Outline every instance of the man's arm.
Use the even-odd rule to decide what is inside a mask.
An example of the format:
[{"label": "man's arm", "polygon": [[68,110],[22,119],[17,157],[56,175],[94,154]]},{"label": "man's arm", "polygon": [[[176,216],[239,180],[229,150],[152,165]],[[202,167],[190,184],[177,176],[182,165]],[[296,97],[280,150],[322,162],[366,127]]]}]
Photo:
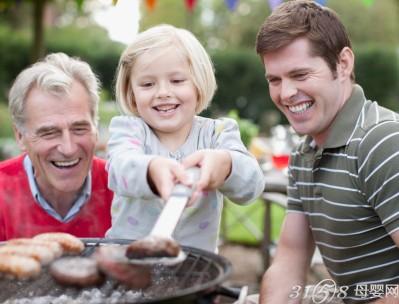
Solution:
[{"label": "man's arm", "polygon": [[[399,298],[391,296],[386,298],[380,299],[374,302],[371,303],[373,304],[399,304]],[[398,248],[399,248],[399,231],[395,231],[397,232],[392,233],[391,236],[395,243]]]},{"label": "man's arm", "polygon": [[306,215],[301,213],[288,213],[285,218],[276,253],[273,263],[266,272],[262,280],[259,304],[288,304],[301,303],[301,294],[305,286],[307,273],[314,250],[315,246]]}]

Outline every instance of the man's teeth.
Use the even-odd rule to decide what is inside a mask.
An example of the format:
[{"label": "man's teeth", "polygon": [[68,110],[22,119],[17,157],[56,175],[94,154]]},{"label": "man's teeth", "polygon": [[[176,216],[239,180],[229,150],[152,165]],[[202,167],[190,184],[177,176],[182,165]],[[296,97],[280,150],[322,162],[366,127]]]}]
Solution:
[{"label": "man's teeth", "polygon": [[305,111],[312,106],[312,102],[307,102],[297,105],[288,107],[291,112],[296,113],[300,113]]},{"label": "man's teeth", "polygon": [[74,159],[76,160],[66,161],[54,161],[54,164],[58,167],[68,167],[76,165],[79,161],[79,159]]},{"label": "man's teeth", "polygon": [[179,106],[177,105],[162,105],[160,106],[156,106],[155,109],[159,111],[166,112],[172,111],[176,109]]}]

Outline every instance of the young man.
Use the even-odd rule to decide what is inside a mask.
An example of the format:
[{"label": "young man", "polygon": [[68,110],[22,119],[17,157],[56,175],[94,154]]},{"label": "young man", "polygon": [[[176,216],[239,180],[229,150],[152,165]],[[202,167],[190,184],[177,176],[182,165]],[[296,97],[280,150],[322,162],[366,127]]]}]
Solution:
[{"label": "young man", "polygon": [[326,266],[335,284],[335,296],[348,303],[398,303],[399,263],[399,194],[397,186],[399,182],[399,123],[397,114],[366,99],[361,87],[355,83],[354,70],[354,56],[346,29],[334,12],[311,1],[286,1],[269,16],[261,27],[257,36],[256,47],[264,65],[271,98],[275,104],[284,114],[297,133],[305,135],[304,140],[292,153],[289,168],[288,209],[273,264],[267,271],[262,282],[260,303],[301,303],[301,296],[312,297],[312,293],[305,294],[305,279],[315,245],[319,248]]},{"label": "young man", "polygon": [[24,154],[0,163],[0,241],[20,237],[31,237],[39,233],[55,231],[67,232],[79,237],[103,237],[111,223],[110,208],[113,194],[107,187],[107,177],[104,161],[93,156],[97,140],[98,82],[88,64],[61,53],[49,55],[43,60],[22,71],[16,79],[9,93],[9,106],[14,126],[16,139]]}]

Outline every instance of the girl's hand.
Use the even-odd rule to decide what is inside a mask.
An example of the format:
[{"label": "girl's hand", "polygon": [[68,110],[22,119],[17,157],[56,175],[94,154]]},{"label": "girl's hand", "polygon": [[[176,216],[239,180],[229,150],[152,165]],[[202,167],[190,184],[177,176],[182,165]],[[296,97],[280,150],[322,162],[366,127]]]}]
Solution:
[{"label": "girl's hand", "polygon": [[187,177],[185,173],[185,169],[183,165],[174,160],[162,157],[156,157],[150,161],[148,168],[147,175],[147,179],[150,186],[154,193],[158,194],[165,202],[169,197],[176,183],[180,183],[187,184]]},{"label": "girl's hand", "polygon": [[214,190],[222,186],[230,174],[232,167],[232,160],[230,154],[225,150],[213,150],[207,149],[205,150],[200,150],[192,154],[184,159],[182,163],[186,169],[187,168],[197,166],[201,168],[201,175],[199,180],[196,184],[196,190],[193,196],[192,201],[199,197],[204,191]]}]

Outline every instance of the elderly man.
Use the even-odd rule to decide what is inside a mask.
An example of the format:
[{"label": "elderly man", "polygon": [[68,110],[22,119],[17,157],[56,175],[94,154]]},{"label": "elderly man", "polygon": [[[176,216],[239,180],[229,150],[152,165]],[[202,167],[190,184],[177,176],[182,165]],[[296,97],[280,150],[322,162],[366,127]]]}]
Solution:
[{"label": "elderly man", "polygon": [[[260,302],[276,304],[301,303],[301,297],[312,298],[325,297],[316,303],[329,303],[332,297],[341,299],[346,303],[399,303],[399,191],[399,118],[397,114],[367,99],[361,87],[355,83],[354,68],[354,55],[346,29],[334,12],[311,1],[296,0],[283,3],[266,20],[259,30],[256,47],[264,65],[271,98],[299,134],[305,135],[304,140],[292,153],[289,168],[288,209],[274,260],[264,277]],[[329,282],[330,292],[309,289],[305,285],[305,278],[315,246],[319,248],[325,264],[332,278]]]},{"label": "elderly man", "polygon": [[0,241],[18,237],[30,237],[39,233],[56,231],[70,233],[79,237],[102,237],[111,224],[110,207],[113,195],[107,188],[107,177],[104,161],[94,156],[95,147],[97,139],[98,81],[87,63],[60,53],[49,55],[43,60],[22,71],[16,79],[9,93],[9,106],[14,126],[16,140],[24,154],[0,163]]}]

